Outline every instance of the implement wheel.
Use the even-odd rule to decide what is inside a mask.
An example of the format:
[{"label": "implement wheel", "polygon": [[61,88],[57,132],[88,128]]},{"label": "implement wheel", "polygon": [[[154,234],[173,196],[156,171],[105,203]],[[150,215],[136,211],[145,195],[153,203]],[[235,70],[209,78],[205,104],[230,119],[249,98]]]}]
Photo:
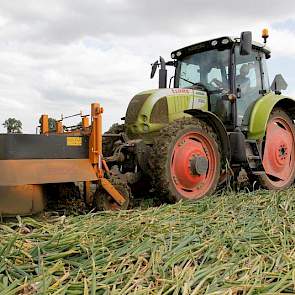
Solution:
[{"label": "implement wheel", "polygon": [[220,154],[218,148],[216,135],[208,124],[200,120],[193,118],[186,118],[176,121],[161,130],[160,134],[155,140],[153,148],[153,160],[152,162],[155,186],[157,190],[167,196],[172,201],[178,201],[182,199],[195,200],[199,199],[214,192],[218,183],[220,175]]},{"label": "implement wheel", "polygon": [[286,112],[281,109],[274,109],[271,114],[268,121],[267,126],[265,139],[262,145],[263,155],[263,164],[266,174],[258,177],[263,187],[273,190],[281,190],[290,187],[294,181],[295,175],[295,149],[294,145],[295,141],[295,131],[294,124]]},{"label": "implement wheel", "polygon": [[128,185],[122,180],[118,177],[111,177],[110,181],[112,184],[117,190],[126,200],[124,204],[122,205],[118,204],[108,193],[108,192],[103,189],[103,187],[99,187],[96,191],[94,195],[94,206],[97,210],[102,211],[112,211],[127,210],[130,205],[131,193],[131,191]]}]

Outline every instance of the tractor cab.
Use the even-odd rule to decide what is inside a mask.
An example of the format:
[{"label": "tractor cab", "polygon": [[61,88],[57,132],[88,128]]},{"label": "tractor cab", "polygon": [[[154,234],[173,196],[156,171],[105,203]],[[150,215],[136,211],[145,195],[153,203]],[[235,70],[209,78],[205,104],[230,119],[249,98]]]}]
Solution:
[{"label": "tractor cab", "polygon": [[219,117],[229,129],[237,126],[246,127],[248,124],[251,108],[257,99],[270,91],[270,87],[265,60],[270,57],[270,50],[262,44],[252,41],[251,32],[243,32],[240,38],[226,37],[219,38],[192,45],[172,52],[171,56],[174,60],[175,69],[174,88],[187,88],[198,89],[206,91],[208,96],[208,109]]}]

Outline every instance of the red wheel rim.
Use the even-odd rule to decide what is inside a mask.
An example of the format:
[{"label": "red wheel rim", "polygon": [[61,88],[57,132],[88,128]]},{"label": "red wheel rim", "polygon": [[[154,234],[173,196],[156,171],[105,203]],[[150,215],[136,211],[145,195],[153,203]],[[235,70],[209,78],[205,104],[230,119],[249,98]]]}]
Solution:
[{"label": "red wheel rim", "polygon": [[282,187],[290,181],[294,176],[295,162],[294,164],[295,157],[294,150],[294,134],[292,129],[288,121],[283,118],[278,116],[271,119],[268,123],[266,133],[266,137],[264,149],[263,161],[263,165],[266,172],[270,180],[274,186],[278,187]]},{"label": "red wheel rim", "polygon": [[[170,164],[171,177],[175,188],[182,197],[188,199],[197,199],[203,197],[211,188],[214,183],[216,171],[218,168],[218,159],[212,141],[206,136],[197,132],[190,132],[185,134],[180,138],[177,141],[173,149]],[[193,172],[192,161],[195,158],[200,158],[202,161],[207,163],[205,170],[201,173]]]}]

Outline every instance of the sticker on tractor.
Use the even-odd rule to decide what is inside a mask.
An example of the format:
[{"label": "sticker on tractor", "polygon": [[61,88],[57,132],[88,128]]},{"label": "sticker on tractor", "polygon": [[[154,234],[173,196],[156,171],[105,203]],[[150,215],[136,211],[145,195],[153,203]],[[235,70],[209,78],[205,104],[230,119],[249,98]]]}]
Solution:
[{"label": "sticker on tractor", "polygon": [[82,146],[82,137],[67,137],[67,146]]},{"label": "sticker on tractor", "polygon": [[194,109],[198,109],[204,107],[206,104],[206,99],[202,98],[191,98],[189,102],[189,108]]},{"label": "sticker on tractor", "polygon": [[177,89],[172,89],[172,93],[177,94],[183,93],[186,94],[190,94],[191,92],[191,90],[189,89],[175,88]]}]

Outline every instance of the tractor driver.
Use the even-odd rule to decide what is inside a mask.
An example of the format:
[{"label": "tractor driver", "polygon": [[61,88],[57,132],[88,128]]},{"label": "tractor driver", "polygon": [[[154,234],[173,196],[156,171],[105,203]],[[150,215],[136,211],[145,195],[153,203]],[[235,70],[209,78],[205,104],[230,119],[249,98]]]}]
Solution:
[{"label": "tractor driver", "polygon": [[240,71],[239,75],[236,76],[236,83],[237,87],[239,87],[242,94],[245,94],[250,87],[250,81],[249,77],[246,77],[249,75],[250,67],[248,64],[243,64],[240,69]]},{"label": "tractor driver", "polygon": [[[247,64],[243,64],[240,69],[240,71],[239,75],[236,76],[236,83],[237,87],[239,87],[244,94],[246,89],[247,90],[250,86],[250,81],[249,77],[248,77],[251,65]],[[224,83],[215,78],[210,82],[212,83],[216,83],[214,84],[218,86],[217,87],[223,88],[225,87]]]}]

